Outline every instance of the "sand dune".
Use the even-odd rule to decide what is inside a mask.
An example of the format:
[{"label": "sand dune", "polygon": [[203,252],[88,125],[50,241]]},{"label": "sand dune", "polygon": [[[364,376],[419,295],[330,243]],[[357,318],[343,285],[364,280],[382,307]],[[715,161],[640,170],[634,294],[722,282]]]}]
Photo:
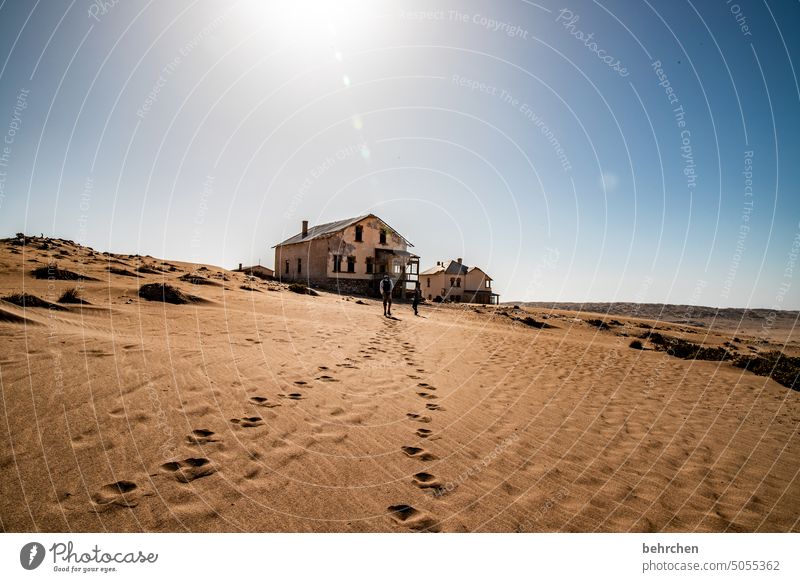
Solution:
[{"label": "sand dune", "polygon": [[[64,311],[0,302],[0,383],[3,421],[0,425],[0,523],[4,531],[445,531],[800,531],[800,393],[722,361],[684,360],[655,349],[645,338],[642,351],[628,345],[651,329],[741,354],[779,348],[797,356],[797,335],[783,320],[766,334],[735,325],[708,327],[616,315],[610,327],[589,322],[599,316],[562,310],[423,306],[418,318],[404,305],[396,306],[396,319],[385,319],[379,303],[323,293],[311,297],[216,267],[97,252],[63,241],[28,239],[26,244],[0,242],[0,297],[23,291],[55,304],[63,291],[74,286],[90,305],[62,305]],[[163,283],[200,300],[176,305],[139,297],[141,285]],[[37,279],[30,272],[57,260],[59,268],[96,280]],[[540,328],[525,324],[526,317],[553,327]]]}]

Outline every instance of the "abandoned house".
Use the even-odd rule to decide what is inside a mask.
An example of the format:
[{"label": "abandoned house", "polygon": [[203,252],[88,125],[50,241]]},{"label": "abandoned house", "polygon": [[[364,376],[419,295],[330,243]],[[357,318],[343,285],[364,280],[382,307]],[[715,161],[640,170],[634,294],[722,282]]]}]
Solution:
[{"label": "abandoned house", "polygon": [[419,275],[419,257],[407,250],[413,245],[381,219],[373,214],[309,227],[308,221],[302,221],[302,231],[275,246],[275,277],[284,282],[301,282],[308,285],[348,294],[377,295],[380,280],[386,273],[392,278],[395,297],[403,297],[412,292]]},{"label": "abandoned house", "polygon": [[440,261],[436,266],[421,272],[420,277],[422,294],[429,300],[461,302],[487,304],[499,304],[499,294],[493,293],[491,285],[493,280],[483,270],[477,267],[467,267],[459,258],[448,262]]}]

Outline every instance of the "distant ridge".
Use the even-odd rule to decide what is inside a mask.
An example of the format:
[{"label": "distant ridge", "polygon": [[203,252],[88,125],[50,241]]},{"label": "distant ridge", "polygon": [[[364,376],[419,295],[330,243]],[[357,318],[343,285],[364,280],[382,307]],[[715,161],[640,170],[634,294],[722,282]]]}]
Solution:
[{"label": "distant ridge", "polygon": [[667,322],[703,326],[714,319],[745,320],[750,324],[759,323],[774,325],[779,324],[783,327],[798,323],[800,311],[789,311],[758,308],[754,309],[740,308],[718,308],[706,306],[620,302],[505,302],[502,305],[517,305],[536,308],[571,311],[658,320]]}]

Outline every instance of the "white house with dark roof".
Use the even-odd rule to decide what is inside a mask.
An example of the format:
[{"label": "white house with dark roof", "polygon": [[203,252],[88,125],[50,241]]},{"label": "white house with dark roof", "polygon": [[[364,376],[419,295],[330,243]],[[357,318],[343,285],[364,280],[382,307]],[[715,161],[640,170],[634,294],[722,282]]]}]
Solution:
[{"label": "white house with dark roof", "polygon": [[285,282],[302,282],[309,285],[346,293],[377,294],[378,282],[385,274],[389,274],[394,284],[395,295],[399,296],[412,289],[417,280],[419,271],[419,257],[408,250],[413,245],[384,221],[372,213],[362,216],[309,227],[308,221],[302,221],[301,232],[272,247],[275,251],[275,278]]},{"label": "white house with dark roof", "polygon": [[422,293],[428,300],[435,300],[487,304],[499,304],[499,294],[492,292],[492,278],[478,267],[464,265],[461,258],[454,260],[437,262],[437,265],[424,271],[419,275]]}]

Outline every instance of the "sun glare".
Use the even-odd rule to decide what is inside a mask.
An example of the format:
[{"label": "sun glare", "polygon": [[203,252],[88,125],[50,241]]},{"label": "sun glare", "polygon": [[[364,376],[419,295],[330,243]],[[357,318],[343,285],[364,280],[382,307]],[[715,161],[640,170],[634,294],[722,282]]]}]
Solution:
[{"label": "sun glare", "polygon": [[319,44],[330,46],[345,40],[350,43],[360,39],[376,25],[370,3],[365,1],[333,2],[326,0],[302,0],[271,2],[255,0],[243,0],[237,4],[236,12],[247,26],[264,26],[270,30],[273,38],[283,43],[311,46]]}]

